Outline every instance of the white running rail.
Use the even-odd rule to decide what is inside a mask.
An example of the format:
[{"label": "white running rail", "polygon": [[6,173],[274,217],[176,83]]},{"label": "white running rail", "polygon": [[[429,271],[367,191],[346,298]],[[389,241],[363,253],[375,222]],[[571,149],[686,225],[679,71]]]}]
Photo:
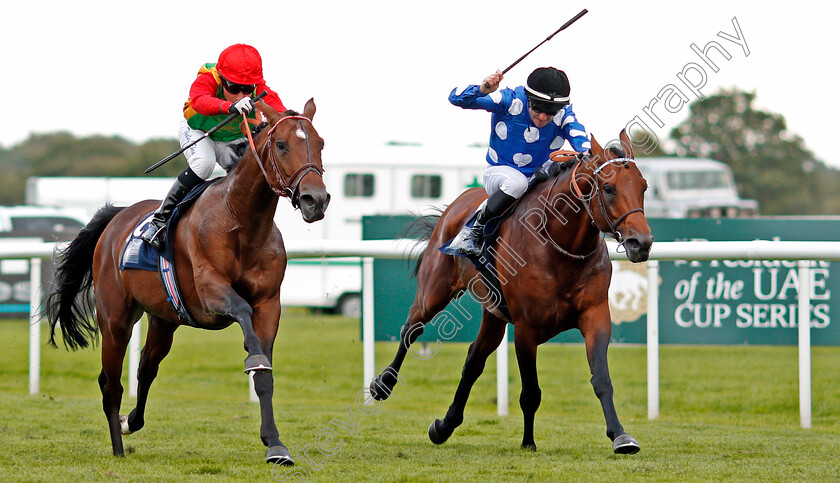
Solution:
[{"label": "white running rail", "polygon": [[[810,260],[840,261],[840,242],[804,241],[769,241],[758,240],[725,242],[709,241],[673,242],[655,242],[648,265],[647,356],[648,364],[648,417],[653,420],[659,417],[659,352],[658,260],[798,260],[799,280],[806,284],[799,287],[798,311],[800,423],[802,428],[811,428],[811,366],[810,327],[808,321],[810,298]],[[362,257],[364,270],[363,289],[365,300],[363,315],[364,363],[364,388],[376,374],[373,347],[374,316],[372,298],[373,291],[372,262],[374,258],[402,259],[417,257],[425,247],[425,243],[418,243],[412,240],[401,239],[397,240],[313,240],[297,242],[286,241],[287,256],[291,258]],[[40,285],[40,263],[42,258],[51,258],[56,247],[56,243],[26,242],[0,242],[0,259],[31,259],[31,285],[34,289],[30,301],[30,394],[37,394],[40,389],[40,354],[41,322],[37,316],[40,310],[40,296],[37,289]],[[508,344],[502,343],[499,348],[497,359],[500,402],[498,411],[502,416],[507,414],[508,379],[507,374]],[[137,326],[132,335],[129,357],[129,396],[136,396],[136,373],[139,362],[140,346],[140,330]],[[626,259],[625,255],[616,253],[616,244],[608,243],[611,259]]]}]

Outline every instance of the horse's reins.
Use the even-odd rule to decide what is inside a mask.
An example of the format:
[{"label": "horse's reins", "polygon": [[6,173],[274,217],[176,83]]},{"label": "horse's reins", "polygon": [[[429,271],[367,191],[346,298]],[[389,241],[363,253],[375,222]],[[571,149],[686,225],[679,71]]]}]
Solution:
[{"label": "horse's reins", "polygon": [[[629,215],[636,212],[643,212],[643,208],[634,208],[629,210],[620,216],[613,222],[607,211],[605,202],[603,198],[603,193],[598,182],[600,171],[609,165],[620,163],[635,162],[630,158],[616,158],[607,161],[592,171],[596,181],[594,189],[598,197],[599,205],[603,216],[610,228],[610,233],[619,243],[620,247],[624,245],[623,238],[617,229],[618,225]],[[594,215],[588,201],[592,196],[588,198],[584,196],[577,183],[576,177],[578,168],[583,162],[582,157],[572,170],[570,183],[575,193],[583,203],[583,205],[589,216],[593,225],[597,227]],[[592,252],[584,255],[573,254],[560,246],[555,242],[551,236],[547,236],[547,238],[554,248],[570,258],[579,259],[583,259],[588,257],[597,252],[600,246],[595,248]],[[559,178],[557,175],[549,188],[549,193],[552,191]],[[546,195],[544,205],[549,201]]]},{"label": "horse's reins", "polygon": [[[572,253],[560,246],[551,236],[546,228],[546,237],[554,248],[563,254],[571,258],[581,260],[586,258],[597,252],[600,247],[600,245],[595,248],[592,252],[582,255]],[[554,180],[548,190],[548,194],[553,190],[560,176],[555,176]],[[547,209],[547,205],[549,197],[544,195],[544,210]],[[574,170],[572,174],[574,177]]]},{"label": "horse's reins", "polygon": [[[277,157],[275,153],[275,149],[269,149],[268,159],[272,167],[279,186],[275,187],[269,180],[268,174],[256,149],[250,129],[246,129],[247,134],[251,150],[269,186],[275,194],[289,198],[294,208],[298,208],[297,194],[301,181],[308,172],[312,171],[321,176],[323,176],[324,169],[311,162],[311,151],[309,137],[303,125],[303,120],[312,121],[304,116],[296,115],[290,115],[280,119],[266,132],[270,142],[272,133],[284,121],[290,119],[297,119],[300,127],[301,132],[303,132],[306,143],[307,153],[307,163],[302,166],[291,175],[287,181],[279,169]],[[270,143],[266,141],[266,146],[270,147]]]}]

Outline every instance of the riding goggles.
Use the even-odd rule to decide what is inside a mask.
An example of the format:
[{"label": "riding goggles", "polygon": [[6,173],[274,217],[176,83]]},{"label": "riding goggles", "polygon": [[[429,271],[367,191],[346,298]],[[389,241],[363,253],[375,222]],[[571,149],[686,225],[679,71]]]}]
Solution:
[{"label": "riding goggles", "polygon": [[222,77],[221,79],[224,89],[231,93],[235,95],[241,93],[248,95],[252,94],[256,88],[256,84],[238,84],[232,83]]}]

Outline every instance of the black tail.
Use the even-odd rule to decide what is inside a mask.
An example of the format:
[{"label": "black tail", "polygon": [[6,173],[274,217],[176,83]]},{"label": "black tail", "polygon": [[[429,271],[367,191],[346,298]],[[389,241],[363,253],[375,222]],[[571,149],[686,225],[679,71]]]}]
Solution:
[{"label": "black tail", "polygon": [[90,342],[98,339],[98,328],[94,319],[94,305],[90,291],[92,284],[92,267],[94,251],[98,241],[106,226],[122,208],[107,204],[100,208],[86,227],[82,229],[73,241],[65,248],[56,252],[56,266],[53,290],[45,300],[45,313],[50,325],[50,344],[56,348],[55,336],[56,326],[60,326],[65,347],[74,350],[87,347]]},{"label": "black tail", "polygon": [[[444,210],[443,208],[436,208],[440,213],[419,216],[410,224],[403,234],[403,238],[413,238],[419,241],[429,241],[434,230]],[[425,252],[421,252],[416,261],[413,271],[413,276],[416,278],[419,272],[420,266]]]}]

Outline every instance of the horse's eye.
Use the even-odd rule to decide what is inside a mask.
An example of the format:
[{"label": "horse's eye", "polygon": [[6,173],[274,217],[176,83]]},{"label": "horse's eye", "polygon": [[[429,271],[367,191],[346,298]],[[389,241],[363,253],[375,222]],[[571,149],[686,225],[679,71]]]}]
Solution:
[{"label": "horse's eye", "polygon": [[285,151],[286,149],[286,144],[282,141],[276,141],[276,147],[278,151]]},{"label": "horse's eye", "polygon": [[615,195],[616,191],[614,186],[608,183],[605,183],[602,187],[603,190],[605,194],[610,195]]}]

